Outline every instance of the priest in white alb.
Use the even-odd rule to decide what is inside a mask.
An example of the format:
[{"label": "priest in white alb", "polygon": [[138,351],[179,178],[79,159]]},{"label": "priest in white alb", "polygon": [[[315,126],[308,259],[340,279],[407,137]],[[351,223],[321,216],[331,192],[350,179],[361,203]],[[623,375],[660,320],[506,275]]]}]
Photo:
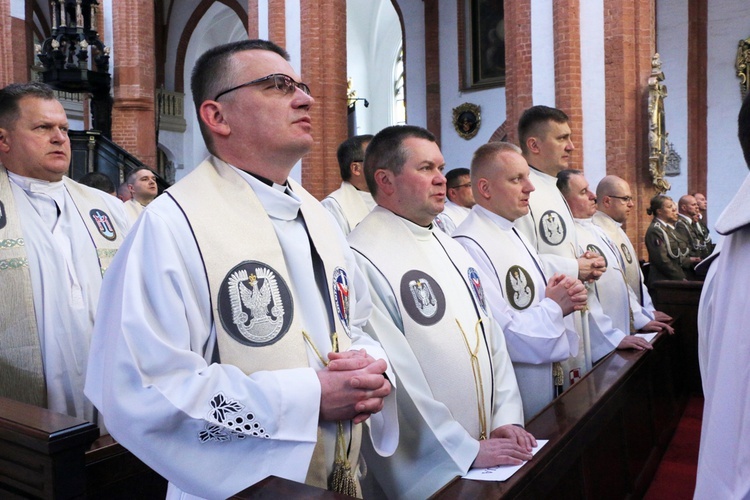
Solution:
[{"label": "priest in white alb", "polygon": [[514,228],[514,221],[528,213],[528,198],[534,188],[529,178],[529,167],[517,146],[503,142],[490,142],[480,147],[474,154],[471,166],[471,177],[477,203],[466,220],[459,226],[453,236],[470,253],[486,277],[484,289],[494,318],[502,327],[522,397],[525,417],[527,421],[553,400],[562,387],[562,370],[557,367],[557,382],[553,376],[553,363],[563,361],[577,354],[579,344],[577,332],[568,326],[563,318],[575,310],[582,310],[586,303],[586,290],[579,280],[560,274],[547,277],[535,248]]},{"label": "priest in white alb", "polygon": [[215,47],[201,56],[193,69],[192,89],[200,124],[211,156],[144,210],[107,276],[102,294],[108,305],[99,309],[86,392],[106,418],[112,436],[169,481],[169,498],[226,498],[272,475],[352,495],[360,495],[357,460],[363,421],[368,420],[376,448],[386,455],[396,447],[397,429],[385,354],[377,343],[361,332],[371,307],[368,291],[344,237],[324,208],[298,184],[287,178],[292,168],[313,144],[310,107],[315,103],[308,87],[298,80],[284,49],[264,40],[245,40]]},{"label": "priest in white alb", "polygon": [[364,156],[367,145],[372,138],[372,135],[360,135],[349,138],[340,144],[337,150],[337,158],[342,179],[341,187],[334,191],[320,202],[333,216],[345,235],[349,234],[354,227],[374,208],[375,202],[367,186],[364,174]]},{"label": "priest in white alb", "polygon": [[575,219],[575,227],[580,252],[588,252],[602,256],[606,262],[606,270],[598,280],[590,285],[588,318],[591,359],[595,363],[615,349],[651,350],[652,346],[646,339],[631,334],[638,332],[662,332],[674,333],[673,328],[665,323],[654,320],[649,311],[642,307],[627,282],[621,255],[601,228],[593,224],[592,218],[596,210],[596,199],[582,171],[567,169],[558,173],[558,187],[565,198]]},{"label": "priest in white alb", "polygon": [[367,179],[378,205],[347,238],[369,283],[374,308],[366,330],[379,340],[388,354],[395,372],[400,428],[400,445],[393,456],[385,458],[373,452],[370,442],[366,438],[363,447],[369,469],[388,498],[426,498],[458,475],[464,475],[472,466],[485,467],[503,464],[519,464],[530,458],[535,438],[522,428],[524,421],[521,399],[501,328],[492,317],[478,266],[458,243],[435,228],[432,222],[444,206],[446,182],[442,174],[444,159],[431,132],[416,126],[397,126],[384,129],[375,136],[369,145],[365,161]]},{"label": "priest in white alb", "polygon": [[0,91],[0,395],[100,424],[92,403],[83,395],[93,320],[99,300],[102,277],[130,227],[120,200],[101,191],[79,184],[65,176],[70,166],[71,152],[66,112],[50,87],[40,83],[10,84]]}]

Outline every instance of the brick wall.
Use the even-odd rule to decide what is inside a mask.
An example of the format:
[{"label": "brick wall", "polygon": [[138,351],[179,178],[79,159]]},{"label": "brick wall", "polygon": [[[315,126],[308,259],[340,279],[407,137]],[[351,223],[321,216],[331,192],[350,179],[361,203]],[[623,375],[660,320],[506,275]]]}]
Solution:
[{"label": "brick wall", "polygon": [[257,39],[259,36],[259,28],[258,5],[258,0],[248,0],[248,18],[247,23],[248,39]]},{"label": "brick wall", "polygon": [[651,219],[646,213],[651,198],[655,193],[648,171],[647,122],[648,77],[651,70],[651,57],[655,47],[654,6],[650,0],[604,0],[606,127],[607,149],[607,173],[617,175],[629,182],[635,199],[635,206],[625,229],[641,259],[647,259],[643,238]]},{"label": "brick wall", "polygon": [[[274,42],[283,47],[286,47],[286,27],[285,4],[285,0],[268,0],[268,25],[269,39]],[[311,21],[302,15],[302,19],[304,20],[303,25]]]},{"label": "brick wall", "polygon": [[[425,45],[425,65],[426,97],[426,128],[434,134],[439,145],[441,141],[441,117],[442,113],[441,102],[440,75],[440,41],[439,0],[424,0]],[[446,109],[446,115],[450,121],[450,111]]]},{"label": "brick wall", "polygon": [[556,107],[566,112],[570,119],[571,136],[576,148],[573,154],[571,167],[582,169],[584,156],[583,145],[583,120],[581,90],[581,55],[580,32],[580,7],[579,0],[556,0],[553,4],[554,56]]},{"label": "brick wall", "polygon": [[[12,50],[0,50],[0,87],[4,87],[13,81],[13,73]],[[13,40],[11,29],[10,0],[0,0],[0,36],[2,40]]]},{"label": "brick wall", "polygon": [[506,121],[503,126],[510,142],[518,144],[517,129],[518,121],[523,111],[533,105],[532,88],[531,16],[531,0],[504,0],[506,44]]},{"label": "brick wall", "polygon": [[147,0],[119,0],[112,3],[113,7],[114,50],[117,61],[114,73],[114,105],[112,129],[112,140],[152,168],[156,167],[155,118],[154,98],[155,94],[154,3]]},{"label": "brick wall", "polygon": [[341,28],[346,26],[346,0],[302,0],[300,4],[301,12],[301,37],[304,42],[301,47],[302,71],[301,78],[309,84],[316,102],[311,109],[315,141],[312,151],[302,159],[302,182],[306,189],[319,199],[336,189],[341,181],[335,152],[339,144],[347,138],[346,79],[346,30]]}]

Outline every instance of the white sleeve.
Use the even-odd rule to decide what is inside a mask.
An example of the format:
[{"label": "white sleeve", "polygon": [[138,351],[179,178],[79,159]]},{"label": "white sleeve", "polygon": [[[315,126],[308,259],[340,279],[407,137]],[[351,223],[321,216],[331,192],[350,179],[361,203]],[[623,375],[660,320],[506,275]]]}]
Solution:
[{"label": "white sleeve", "polygon": [[156,205],[143,213],[105,275],[92,343],[85,393],[102,413],[110,433],[139,458],[185,492],[208,498],[228,497],[271,474],[303,482],[317,438],[320,392],[318,377],[311,368],[256,372],[248,377],[235,366],[211,363],[217,334],[213,328],[209,294],[201,259],[187,223],[176,208],[157,211]]},{"label": "white sleeve", "polygon": [[510,357],[513,362],[539,364],[562,361],[578,353],[578,334],[573,330],[566,329],[561,308],[552,299],[546,298],[536,305],[522,311],[515,310],[508,305],[499,286],[498,277],[495,269],[486,253],[471,238],[456,238],[473,258],[486,278],[482,283],[493,317],[502,330]]},{"label": "white sleeve", "polygon": [[340,204],[332,197],[328,196],[321,201],[321,203],[333,217],[338,225],[341,229],[344,235],[348,235],[351,231],[351,229]]},{"label": "white sleeve", "polygon": [[591,347],[592,362],[596,362],[604,356],[616,348],[622,340],[627,334],[615,327],[610,317],[605,313],[600,302],[594,293],[589,292],[588,297],[588,312],[589,336]]}]

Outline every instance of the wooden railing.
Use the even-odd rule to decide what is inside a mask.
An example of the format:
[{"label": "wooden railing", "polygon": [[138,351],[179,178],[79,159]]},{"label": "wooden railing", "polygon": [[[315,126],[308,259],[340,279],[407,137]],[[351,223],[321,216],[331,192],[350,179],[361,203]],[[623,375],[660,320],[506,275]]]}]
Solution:
[{"label": "wooden railing", "polygon": [[[481,498],[568,498],[585,499],[641,497],[647,489],[697,379],[697,332],[695,317],[701,284],[672,282],[659,287],[654,297],[657,307],[675,317],[677,334],[670,336],[661,334],[655,339],[653,351],[616,351],[605,358],[589,373],[528,423],[527,430],[550,442],[528,463],[507,481],[494,483],[454,479],[435,495],[435,499]],[[164,498],[166,482],[121,446],[107,438],[97,439],[98,429],[92,424],[43,409],[0,398],[0,497],[67,498]],[[346,497],[278,478],[271,477],[234,495],[237,499],[299,497],[329,499]]]}]

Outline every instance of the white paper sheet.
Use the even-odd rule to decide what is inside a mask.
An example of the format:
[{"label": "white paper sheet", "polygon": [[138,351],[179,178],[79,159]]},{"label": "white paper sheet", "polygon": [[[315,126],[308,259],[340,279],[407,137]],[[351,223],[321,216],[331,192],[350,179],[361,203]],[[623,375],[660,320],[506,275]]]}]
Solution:
[{"label": "white paper sheet", "polygon": [[[508,479],[526,463],[516,466],[510,465],[503,465],[486,468],[480,468],[470,469],[467,474],[462,478],[467,479],[485,481],[504,481]],[[532,455],[535,455],[549,440],[545,440],[537,439],[537,446],[532,451]]]},{"label": "white paper sheet", "polygon": [[640,337],[645,339],[649,342],[652,343],[654,338],[657,336],[658,332],[654,332],[650,333],[636,333],[635,336]]}]

